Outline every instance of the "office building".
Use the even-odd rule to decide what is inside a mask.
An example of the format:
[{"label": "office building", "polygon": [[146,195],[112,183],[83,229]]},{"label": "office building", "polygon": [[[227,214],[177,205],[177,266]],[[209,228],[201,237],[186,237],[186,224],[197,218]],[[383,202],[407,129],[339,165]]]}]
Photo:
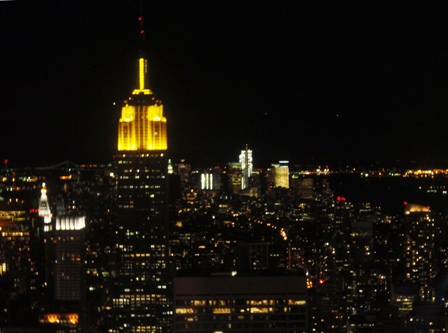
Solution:
[{"label": "office building", "polygon": [[73,217],[65,216],[63,217],[57,217],[55,223],[55,235],[54,242],[56,258],[54,266],[55,300],[60,301],[81,301],[83,296],[82,286],[84,277],[83,266],[82,262],[84,249],[84,230],[86,225],[84,216],[80,217]]},{"label": "office building", "polygon": [[239,162],[241,166],[241,190],[246,190],[249,186],[249,179],[252,174],[253,170],[253,165],[252,150],[249,149],[247,145],[246,145],[245,149],[241,151],[240,155],[239,156]]},{"label": "office building", "polygon": [[206,276],[194,276],[176,277],[174,281],[174,299],[175,305],[174,332],[224,332],[280,332],[284,333],[293,332],[297,333],[307,332],[307,318],[306,279],[304,275],[260,274],[241,276],[237,274]]},{"label": "office building", "polygon": [[81,322],[84,318],[82,314],[85,300],[85,281],[84,248],[86,221],[86,216],[53,216],[47,194],[47,186],[43,182],[39,202],[39,215],[43,221],[44,239],[43,237],[44,255],[43,275],[45,280],[44,286],[45,298],[40,311],[39,322],[41,331],[47,333],[76,333],[81,331]]},{"label": "office building", "polygon": [[280,187],[288,189],[289,187],[289,162],[287,161],[279,161],[279,163],[275,164],[272,165],[272,177],[273,183],[275,187]]},{"label": "office building", "polygon": [[117,260],[116,280],[108,332],[169,332],[172,318],[171,299],[172,274],[169,263],[168,244],[168,160],[166,155],[167,149],[167,121],[163,114],[163,106],[150,89],[147,80],[147,60],[142,54],[137,60],[137,84],[131,95],[124,103],[118,125],[118,150],[115,156],[117,183],[117,210],[116,214],[117,234],[116,248]]},{"label": "office building", "polygon": [[220,167],[213,167],[215,168],[210,168],[200,172],[200,186],[197,187],[201,189],[202,190],[217,191],[221,189],[221,171]]},{"label": "office building", "polygon": [[260,242],[256,243],[252,242],[245,242],[241,241],[238,245],[238,266],[240,271],[259,270],[266,270],[270,268],[269,261],[269,242]]},{"label": "office building", "polygon": [[[6,205],[0,204],[0,286],[0,325],[24,323],[28,324],[33,320],[34,310],[31,303],[38,300],[39,287],[38,264],[35,253],[37,250],[35,246],[33,249],[33,236],[34,226],[37,221],[24,210],[23,207],[14,207],[13,210],[4,210]],[[23,304],[24,299],[30,302],[27,304]]]},{"label": "office building", "polygon": [[435,253],[436,230],[434,217],[432,215],[429,207],[413,204],[407,204],[405,207],[405,215],[404,252],[405,261],[404,280],[409,283],[414,284],[418,289],[418,300],[425,302],[433,302],[435,299],[435,292],[433,286],[433,281],[437,272],[434,261]]},{"label": "office building", "polygon": [[241,184],[242,180],[242,175],[241,164],[236,162],[229,162],[227,164],[225,172],[228,180],[228,184],[226,184],[230,192],[235,193],[240,193],[242,186]]}]

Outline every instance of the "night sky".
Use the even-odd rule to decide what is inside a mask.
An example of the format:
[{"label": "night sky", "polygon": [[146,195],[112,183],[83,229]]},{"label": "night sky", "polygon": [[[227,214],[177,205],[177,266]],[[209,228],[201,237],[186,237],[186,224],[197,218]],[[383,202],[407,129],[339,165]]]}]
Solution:
[{"label": "night sky", "polygon": [[[254,151],[255,166],[266,166],[281,159],[297,163],[327,163],[363,161],[432,160],[448,160],[448,7],[405,1],[179,1],[143,1],[146,37],[145,47],[149,60],[149,79],[152,90],[163,102],[168,123],[170,155],[176,161],[182,157],[196,166],[209,166],[237,160],[239,152],[247,143]],[[109,163],[116,148],[117,126],[121,103],[134,88],[135,76],[134,69],[139,46],[138,31],[139,2],[130,0],[60,1],[17,1],[0,2],[0,83],[1,105],[0,158],[7,159],[12,167],[49,165],[66,160],[81,163]]]}]

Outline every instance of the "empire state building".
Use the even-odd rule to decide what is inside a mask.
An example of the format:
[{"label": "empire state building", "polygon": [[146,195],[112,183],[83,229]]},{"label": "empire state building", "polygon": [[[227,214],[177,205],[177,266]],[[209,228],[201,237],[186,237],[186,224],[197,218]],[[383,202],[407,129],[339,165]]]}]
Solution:
[{"label": "empire state building", "polygon": [[113,291],[111,323],[108,332],[171,332],[172,308],[171,296],[172,288],[172,276],[169,262],[168,241],[168,187],[167,171],[168,165],[166,156],[167,148],[167,121],[163,114],[163,105],[148,87],[147,78],[147,59],[142,55],[137,62],[137,84],[131,95],[123,104],[118,126],[118,148],[115,157],[117,176],[117,205],[116,280]]}]

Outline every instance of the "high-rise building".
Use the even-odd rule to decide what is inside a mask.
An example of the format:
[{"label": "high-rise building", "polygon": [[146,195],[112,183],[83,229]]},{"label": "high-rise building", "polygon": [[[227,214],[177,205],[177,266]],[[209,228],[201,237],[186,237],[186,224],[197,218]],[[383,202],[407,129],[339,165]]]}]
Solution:
[{"label": "high-rise building", "polygon": [[239,193],[242,187],[241,183],[242,179],[241,164],[239,163],[233,162],[229,162],[227,165],[226,170],[226,174],[228,178],[228,184],[229,190],[233,193]]},{"label": "high-rise building", "polygon": [[[33,227],[38,220],[28,215],[23,206],[10,209],[7,204],[1,203],[0,206],[0,282],[0,326],[22,323],[29,324],[33,319],[33,311],[32,304],[38,299],[37,295],[39,291],[37,261],[32,255],[37,249],[33,247]],[[26,304],[23,300],[27,300]]]},{"label": "high-rise building", "polygon": [[[43,261],[42,274],[44,279],[43,288],[44,297],[39,314],[39,323],[41,331],[47,333],[76,333],[82,331],[82,324],[85,320],[83,313],[85,305],[85,274],[84,255],[86,216],[73,216],[53,214],[50,208],[50,201],[47,195],[47,185],[43,182],[39,201],[38,212],[43,222]],[[65,175],[58,178],[63,180]],[[53,198],[56,197],[53,191]]]},{"label": "high-rise building", "polygon": [[436,231],[434,218],[431,213],[430,208],[425,206],[412,204],[405,205],[406,229],[404,243],[405,281],[415,284],[418,288],[419,300],[426,302],[433,302],[435,298],[433,286],[433,281],[436,274],[436,266],[434,262],[435,252]]},{"label": "high-rise building", "polygon": [[116,283],[112,303],[112,314],[109,332],[170,332],[172,319],[171,298],[172,272],[169,263],[168,242],[168,172],[166,119],[163,114],[163,106],[150,89],[147,82],[147,59],[143,55],[138,58],[137,84],[130,97],[124,102],[118,126],[118,150],[115,156],[117,183],[117,239],[116,243],[117,259]]},{"label": "high-rise building", "polygon": [[272,176],[273,182],[275,187],[282,187],[288,189],[289,187],[289,162],[287,161],[279,161],[279,163],[277,164],[272,164]]},{"label": "high-rise building", "polygon": [[212,190],[216,191],[221,189],[221,170],[219,167],[215,167],[202,171],[200,174],[200,184],[199,188],[202,190]]},{"label": "high-rise building", "polygon": [[241,165],[241,169],[242,173],[241,177],[241,190],[244,190],[248,188],[249,184],[249,179],[252,174],[253,170],[252,150],[249,149],[247,145],[246,145],[245,149],[241,151],[240,155],[239,156],[239,161]]},{"label": "high-rise building", "polygon": [[85,320],[82,315],[85,295],[84,294],[84,243],[85,217],[76,217],[63,216],[55,218],[51,226],[53,227],[45,232],[48,246],[46,248],[46,258],[53,258],[53,260],[49,260],[47,268],[48,272],[52,277],[47,279],[53,290],[47,290],[47,300],[39,318],[39,322],[41,326],[41,331],[47,333],[76,333],[81,331],[81,321]]},{"label": "high-rise building", "polygon": [[83,235],[85,227],[85,216],[74,217],[64,216],[62,217],[57,217],[55,223],[54,242],[56,259],[54,265],[54,269],[55,299],[59,301],[80,301],[82,298],[82,287],[83,283],[82,276],[82,263],[84,238]]}]

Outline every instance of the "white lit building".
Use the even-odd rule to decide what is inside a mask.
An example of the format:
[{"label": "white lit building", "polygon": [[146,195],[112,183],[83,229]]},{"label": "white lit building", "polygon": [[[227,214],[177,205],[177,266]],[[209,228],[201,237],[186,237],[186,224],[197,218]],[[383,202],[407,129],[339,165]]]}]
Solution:
[{"label": "white lit building", "polygon": [[250,150],[247,145],[244,150],[242,150],[239,156],[239,162],[241,165],[241,189],[244,190],[248,188],[249,184],[249,179],[252,174],[253,170],[253,163],[252,150]]},{"label": "white lit building", "polygon": [[46,184],[44,182],[42,185],[41,191],[41,195],[39,201],[39,216],[43,218],[44,224],[44,231],[47,232],[51,230],[52,213],[51,212],[48,200]]},{"label": "white lit building", "polygon": [[82,262],[84,241],[84,230],[86,225],[84,216],[72,217],[68,216],[57,217],[55,223],[55,228],[54,239],[56,259],[54,265],[55,299],[61,301],[80,301],[82,298],[82,280],[84,275],[82,270],[83,266]]}]

